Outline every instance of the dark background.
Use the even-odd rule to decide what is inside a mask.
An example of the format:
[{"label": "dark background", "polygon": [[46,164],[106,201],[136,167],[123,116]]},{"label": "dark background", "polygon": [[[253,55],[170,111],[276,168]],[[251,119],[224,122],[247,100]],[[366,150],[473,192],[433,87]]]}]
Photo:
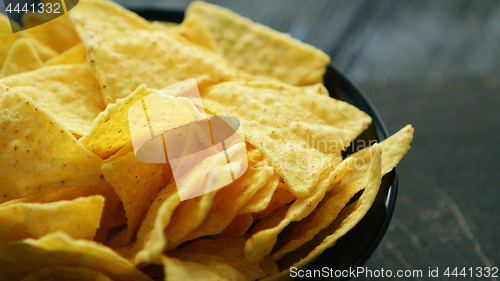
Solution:
[{"label": "dark background", "polygon": [[[405,278],[409,280],[428,280],[427,271],[439,267],[440,277],[431,280],[470,280],[475,278],[445,278],[442,273],[447,268],[500,266],[500,190],[500,29],[500,1],[492,0],[307,0],[234,1],[220,0],[211,2],[230,8],[238,13],[320,48],[332,57],[332,62],[366,93],[380,113],[391,134],[409,123],[415,127],[415,135],[411,150],[401,163],[398,200],[393,219],[385,238],[366,265],[369,269],[402,270],[409,269],[424,270],[424,278]],[[153,0],[116,0],[121,4],[131,8],[185,9],[190,1],[186,0],[167,1]],[[477,280],[495,280],[491,278],[481,278]]]},{"label": "dark background", "polygon": [[[241,1],[220,0],[209,1],[229,8],[238,13],[318,47],[330,55],[333,63],[367,94],[381,115],[391,134],[409,123],[415,127],[415,135],[411,150],[401,163],[398,201],[394,216],[385,238],[366,265],[370,269],[389,269],[393,271],[411,269],[424,270],[424,278],[405,278],[409,280],[428,280],[427,269],[439,267],[440,277],[431,280],[470,280],[475,278],[443,277],[445,268],[500,266],[500,189],[500,28],[500,1],[430,0],[351,0],[335,1],[329,0],[301,1],[297,0]],[[168,9],[185,9],[190,1],[143,1],[119,0],[120,4],[130,7],[146,7]],[[477,280],[494,280],[491,278],[481,278]]]}]

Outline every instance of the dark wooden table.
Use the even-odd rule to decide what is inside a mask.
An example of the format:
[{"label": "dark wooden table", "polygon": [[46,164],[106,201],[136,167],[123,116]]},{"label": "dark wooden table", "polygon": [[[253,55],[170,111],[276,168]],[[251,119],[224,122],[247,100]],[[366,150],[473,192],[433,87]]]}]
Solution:
[{"label": "dark wooden table", "polygon": [[[491,278],[447,278],[443,276],[445,269],[500,266],[500,75],[500,2],[492,0],[478,1],[454,0],[391,0],[375,1],[367,0],[319,1],[280,0],[268,1],[241,1],[219,0],[214,2],[320,48],[330,55],[334,64],[363,89],[379,111],[391,134],[410,122],[415,128],[415,137],[410,151],[400,165],[400,178],[398,202],[391,225],[383,241],[366,265],[369,269],[412,270],[424,270],[423,278],[404,278],[408,280],[428,280],[428,269],[439,267],[439,277],[431,280],[495,280]],[[121,4],[131,7],[166,9],[185,9],[189,0],[163,1],[149,0],[143,1],[119,0]]]}]

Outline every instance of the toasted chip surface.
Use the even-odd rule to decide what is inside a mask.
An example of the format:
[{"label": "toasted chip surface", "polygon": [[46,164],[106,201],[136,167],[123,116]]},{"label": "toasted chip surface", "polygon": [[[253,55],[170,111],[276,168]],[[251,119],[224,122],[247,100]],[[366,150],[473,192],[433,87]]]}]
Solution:
[{"label": "toasted chip surface", "polygon": [[95,271],[83,268],[76,268],[64,266],[50,266],[44,268],[37,272],[31,274],[21,280],[22,281],[34,281],[57,280],[85,281],[113,281],[105,276]]},{"label": "toasted chip surface", "polygon": [[87,64],[71,64],[69,65],[58,65],[46,66],[33,71],[7,77],[0,79],[0,83],[12,88],[28,96],[57,119],[72,133],[78,136],[84,136],[90,129],[92,123],[99,113],[105,109],[97,80],[93,76],[88,69]]},{"label": "toasted chip surface", "polygon": [[268,280],[273,280],[281,278],[289,274],[288,267],[293,266],[299,268],[303,268],[313,261],[328,248],[333,246],[338,239],[343,236],[357,224],[365,215],[371,207],[375,199],[379,189],[382,176],[382,151],[378,144],[374,144],[371,150],[371,162],[369,172],[369,180],[363,193],[359,199],[348,208],[346,208],[330,226],[322,231],[312,240],[305,244],[300,248],[284,256],[278,263],[281,269],[286,269],[279,274]]},{"label": "toasted chip surface", "polygon": [[30,71],[41,67],[43,62],[40,56],[37,52],[35,48],[28,38],[20,38],[15,41],[8,53],[7,57],[2,68],[1,67],[0,77],[4,77],[19,73]]},{"label": "toasted chip surface", "polygon": [[[51,203],[42,204],[36,203],[16,203],[5,206],[0,205],[0,245],[27,238],[39,238],[47,234],[58,231],[63,231],[74,238],[78,238],[92,240],[99,225],[104,204],[104,197],[97,195],[98,196],[85,197],[76,199],[69,201],[59,201]],[[80,215],[85,212],[85,216]]]},{"label": "toasted chip surface", "polygon": [[325,71],[330,59],[325,53],[318,49],[294,39],[288,34],[281,33],[270,28],[253,22],[249,19],[240,16],[225,8],[196,0],[189,6],[186,12],[187,18],[197,15],[208,28],[217,42],[217,46],[225,57],[234,65],[252,74],[273,77],[294,85],[307,85],[321,82]]},{"label": "toasted chip surface", "polygon": [[170,180],[171,172],[166,164],[162,164],[144,163],[137,160],[133,151],[124,156],[102,165],[101,169],[105,179],[111,184],[120,198],[123,204],[127,218],[127,234],[123,242],[127,246],[135,234],[141,223],[150,205],[160,190],[166,186]]},{"label": "toasted chip surface", "polygon": [[289,86],[283,83],[266,81],[253,81],[249,82],[226,82],[212,86],[201,92],[204,105],[208,110],[218,115],[228,115],[239,119],[244,129],[245,140],[252,144],[264,153],[266,159],[281,176],[290,188],[290,192],[297,197],[305,197],[318,180],[320,175],[326,168],[337,165],[340,161],[339,152],[349,145],[351,140],[367,128],[372,120],[368,115],[349,104],[332,98],[308,92],[299,87]]},{"label": "toasted chip surface", "polygon": [[134,281],[139,280],[150,281],[152,280],[137,269],[128,261],[110,249],[96,242],[85,240],[76,240],[62,232],[56,232],[37,239],[27,239],[6,244],[0,247],[0,277],[1,280],[19,280],[48,266],[62,266],[81,267],[95,271],[107,276],[113,280],[127,280]]},{"label": "toasted chip surface", "polygon": [[[271,256],[275,260],[279,260],[287,253],[293,251],[312,239],[323,229],[327,227],[331,224],[353,196],[360,191],[366,188],[369,183],[369,170],[371,166],[371,156],[372,148],[368,147],[350,156],[348,159],[352,159],[355,163],[354,167],[348,171],[340,183],[332,188],[314,211],[307,218],[288,227],[280,234],[280,242],[283,246]],[[409,125],[397,132],[397,133],[380,143],[379,146],[382,150],[382,175],[388,174],[395,166],[407,152],[412,138],[413,130]]]},{"label": "toasted chip surface", "polygon": [[100,169],[101,159],[87,150],[66,130],[62,124],[39,106],[28,97],[0,84],[0,142],[4,148],[0,152],[0,176],[3,180],[0,190],[0,203],[32,194],[51,191],[74,186],[91,186],[101,182],[101,173]]},{"label": "toasted chip surface", "polygon": [[[243,252],[244,242],[244,238],[228,238],[224,239],[204,239],[195,241],[180,249],[173,250],[166,253],[167,258],[174,258],[178,260],[178,266],[186,266],[182,263],[187,261],[187,268],[193,267],[195,262],[204,271],[214,273],[207,276],[217,276],[222,280],[256,280],[264,277],[269,274],[257,263],[252,263],[246,260]],[[190,275],[189,273],[183,270],[183,272],[175,272],[178,274],[182,273]],[[166,269],[166,275],[173,274],[168,272],[168,266]],[[266,259],[266,262],[272,264],[272,260]],[[176,267],[177,271],[180,268]]]},{"label": "toasted chip surface", "polygon": [[294,221],[300,221],[311,213],[322,199],[330,186],[335,183],[341,180],[351,166],[353,162],[348,160],[343,162],[323,180],[318,183],[310,194],[309,196],[297,199],[294,203],[290,205],[281,221],[277,225],[267,228],[267,224],[266,220],[259,221],[251,231],[255,233],[245,242],[245,257],[252,262],[261,262],[265,256],[269,254],[277,240],[279,233],[288,225]]}]

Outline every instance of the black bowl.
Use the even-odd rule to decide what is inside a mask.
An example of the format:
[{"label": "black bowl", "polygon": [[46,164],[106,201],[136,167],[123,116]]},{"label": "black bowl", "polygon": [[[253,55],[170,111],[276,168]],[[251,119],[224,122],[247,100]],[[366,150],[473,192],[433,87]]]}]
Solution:
[{"label": "black bowl", "polygon": [[[398,182],[398,176],[397,167],[382,178],[381,187],[373,205],[363,219],[350,231],[344,236],[338,240],[334,247],[328,249],[307,267],[310,269],[321,269],[325,267],[335,270],[343,270],[363,266],[371,256],[383,238],[390,223],[394,210],[396,202]],[[380,116],[368,98],[343,74],[335,66],[330,65],[327,69],[324,79],[324,83],[329,92],[331,97],[348,102],[371,116],[373,120],[371,126],[356,139],[343,154],[346,156],[364,147],[371,141],[382,141],[388,137],[388,132]],[[133,7],[132,10],[148,20],[168,21],[180,23],[185,15],[183,11],[140,9]],[[332,278],[329,280],[346,280],[350,278]],[[306,278],[297,278],[301,280]]]}]

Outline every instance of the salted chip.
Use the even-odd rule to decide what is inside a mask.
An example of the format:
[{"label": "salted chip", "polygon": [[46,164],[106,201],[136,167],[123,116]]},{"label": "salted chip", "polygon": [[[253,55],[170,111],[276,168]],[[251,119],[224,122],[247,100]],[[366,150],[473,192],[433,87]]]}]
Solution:
[{"label": "salted chip", "polygon": [[50,266],[82,267],[99,273],[113,280],[127,280],[134,281],[139,280],[150,281],[152,280],[135,267],[127,260],[119,255],[111,249],[96,242],[85,240],[76,240],[72,238],[64,232],[57,232],[47,235],[39,239],[26,239],[21,241],[11,242],[0,247],[0,280],[20,280],[32,273],[40,271],[43,268]]},{"label": "salted chip", "polygon": [[317,48],[294,39],[290,35],[279,32],[268,27],[251,21],[225,8],[204,2],[196,1],[191,4],[186,11],[186,18],[197,15],[208,28],[217,42],[217,47],[229,62],[241,69],[252,74],[273,77],[293,85],[307,85],[322,82],[323,76],[330,61],[329,56]]},{"label": "salted chip", "polygon": [[[273,169],[269,166],[256,168],[250,166],[246,172],[239,178],[230,184],[217,191],[213,200],[212,207],[206,217],[202,224],[179,240],[169,241],[167,250],[175,248],[183,242],[205,236],[219,234],[230,224],[237,214],[239,209],[261,188],[270,180],[274,173]],[[167,231],[167,238],[169,236]]]},{"label": "salted chip", "polygon": [[[107,106],[106,110],[100,113],[93,122],[92,127],[88,134],[83,137],[79,140],[85,147],[103,159],[107,159],[124,147],[132,145],[128,114],[131,107],[145,97],[151,93],[160,94],[142,85],[126,98],[118,100],[115,104]],[[148,108],[148,112],[154,110],[149,114],[158,118],[162,118],[170,121],[159,124],[154,124],[160,129],[165,131],[202,119],[202,115],[197,110],[193,104],[188,100],[183,98],[174,98],[166,97],[157,99],[158,103],[154,108]],[[138,123],[146,120],[137,119],[132,121]]]},{"label": "salted chip", "polygon": [[51,114],[60,122],[72,133],[78,136],[83,136],[90,130],[92,122],[105,107],[102,98],[97,81],[90,72],[86,64],[74,64],[72,65],[60,65],[46,66],[33,71],[7,77],[0,79],[0,83],[12,88],[28,96],[32,99],[42,108]]},{"label": "salted chip", "polygon": [[339,152],[349,145],[354,138],[367,128],[371,121],[371,117],[348,103],[325,96],[311,93],[300,87],[290,86],[280,82],[264,81],[236,82],[221,83],[210,87],[201,92],[204,106],[210,111],[219,116],[227,115],[237,118],[243,126],[245,139],[264,153],[266,159],[280,175],[290,188],[290,192],[298,198],[307,196],[318,180],[321,173],[327,168],[337,165],[341,159]]},{"label": "salted chip", "polygon": [[16,40],[9,51],[6,59],[0,73],[0,77],[4,77],[19,73],[30,71],[42,67],[43,62],[32,43],[27,38],[21,38]]},{"label": "salted chip", "polygon": [[190,269],[194,269],[195,263],[202,272],[207,272],[207,278],[214,278],[216,275],[219,279],[212,280],[256,280],[278,272],[277,267],[272,260],[268,258],[261,264],[249,262],[245,258],[243,250],[244,244],[244,238],[229,238],[225,239],[207,239],[197,240],[190,243],[181,249],[177,249],[167,252],[162,259],[165,266],[166,278],[173,277],[167,280],[205,280],[204,276],[193,273]]},{"label": "salted chip", "polygon": [[198,15],[194,14],[186,15],[182,23],[178,27],[175,31],[179,32],[183,36],[192,42],[193,42],[208,49],[216,52],[218,51],[217,44],[215,40],[205,24]]},{"label": "salted chip", "polygon": [[[174,37],[165,32],[157,31],[138,30],[129,36],[121,36],[92,47],[87,56],[91,69],[100,82],[105,104],[114,103],[116,99],[125,97],[138,86],[144,83],[150,88],[157,89],[183,81],[194,78],[200,88],[223,81],[233,80],[246,75],[214,53],[207,50],[203,50],[180,42]],[[115,67],[118,63],[121,67]]]},{"label": "salted chip", "polygon": [[245,235],[253,223],[254,219],[250,213],[246,213],[244,214],[238,215],[234,217],[230,224],[220,233],[216,235],[210,236],[213,238],[236,238]]},{"label": "salted chip", "polygon": [[[329,226],[354,195],[365,188],[369,183],[369,170],[371,166],[371,152],[372,148],[368,147],[348,157],[355,162],[353,169],[349,170],[342,180],[342,182],[335,186],[331,190],[320,203],[313,213],[303,220],[287,227],[280,235],[280,244],[282,245],[279,250],[272,254],[273,260],[279,260],[287,253],[297,249],[312,239],[323,229]],[[382,150],[382,175],[386,174],[392,170],[406,153],[409,150],[413,132],[413,128],[409,125],[379,144],[379,146]]]},{"label": "salted chip", "polygon": [[108,39],[113,41],[116,37],[129,36],[131,31],[143,29],[146,30],[151,29],[150,23],[136,14],[111,1],[91,0],[81,1],[73,8],[69,14],[70,19],[73,24],[74,28],[84,44],[87,50],[91,50],[103,40]]},{"label": "salted chip", "polygon": [[281,231],[292,222],[301,220],[309,215],[315,209],[318,204],[324,197],[329,188],[334,184],[340,181],[353,164],[353,161],[347,160],[339,164],[335,170],[330,173],[326,178],[317,183],[310,194],[305,197],[296,199],[294,203],[290,205],[281,221],[276,225],[269,228],[267,226],[268,223],[265,219],[257,223],[252,230],[253,234],[245,241],[245,256],[249,261],[256,262],[261,262],[265,256],[270,253],[277,240],[277,238]]},{"label": "salted chip", "polygon": [[[79,43],[80,41],[67,14],[62,15],[55,13],[38,13],[26,12],[21,18],[23,26],[26,30],[23,32],[37,39],[43,44],[60,53]],[[62,5],[61,6],[59,10],[64,13]]]},{"label": "salted chip", "polygon": [[0,176],[3,180],[0,186],[0,203],[32,194],[48,192],[63,188],[75,186],[90,186],[100,183],[102,174],[100,168],[102,160],[87,150],[66,130],[62,124],[27,96],[0,84],[0,143],[3,148],[0,152]]},{"label": "salted chip", "polygon": [[269,280],[278,280],[289,273],[288,267],[293,266],[299,268],[303,268],[313,261],[322,253],[327,249],[333,246],[337,240],[343,236],[355,226],[365,215],[371,207],[376,197],[380,186],[382,175],[382,151],[378,144],[374,144],[371,150],[372,157],[370,166],[368,183],[363,193],[357,201],[344,209],[337,219],[327,228],[323,230],[310,241],[298,249],[284,256],[278,263],[281,269],[286,269]]},{"label": "salted chip", "polygon": [[69,64],[86,63],[86,50],[82,43],[79,43],[74,46],[68,49],[62,53],[50,59],[45,62],[45,65],[64,64]]},{"label": "salted chip", "polygon": [[123,242],[127,246],[135,234],[145,216],[150,205],[156,197],[159,191],[167,185],[172,174],[167,164],[157,164],[145,163],[138,161],[133,151],[124,156],[102,165],[101,169],[105,179],[109,182],[119,196],[124,207],[127,218],[127,232],[126,237]]},{"label": "salted chip", "polygon": [[78,268],[63,266],[50,266],[42,269],[25,277],[20,281],[35,281],[58,280],[85,281],[112,281],[112,280],[98,272],[84,268]]},{"label": "salted chip", "polygon": [[[211,192],[200,197],[196,197],[185,201],[184,206],[181,211],[176,210],[181,203],[181,199],[179,195],[175,181],[172,180],[170,184],[160,192],[155,200],[151,205],[145,218],[137,234],[137,242],[133,245],[122,251],[124,255],[133,259],[135,264],[156,262],[159,263],[161,254],[165,249],[170,241],[178,241],[201,223],[207,214],[212,202],[215,192]],[[201,189],[206,188],[206,180],[207,176],[214,167],[214,163],[219,163],[220,159],[226,159],[225,152],[221,152],[205,159],[178,181],[180,186],[187,183],[195,189]],[[228,157],[231,157],[241,148],[237,145],[232,145],[227,151]],[[239,173],[238,166],[234,165],[233,168],[235,173]],[[240,163],[244,159],[236,159],[233,164]],[[173,217],[174,211],[181,214],[175,218]],[[164,233],[169,232],[168,238]],[[192,219],[187,219],[188,215]],[[166,229],[169,225],[171,229]]]},{"label": "salted chip", "polygon": [[257,191],[252,197],[238,212],[238,214],[242,214],[257,213],[261,212],[266,209],[271,201],[272,197],[276,190],[278,186],[280,178],[279,174],[275,173],[264,186]]},{"label": "salted chip", "polygon": [[27,238],[39,238],[47,234],[58,231],[63,231],[74,238],[92,240],[99,225],[104,204],[104,197],[98,195],[89,197],[80,198],[69,201],[59,201],[51,203],[42,204],[38,203],[17,203],[5,206],[0,205],[0,245]]}]

